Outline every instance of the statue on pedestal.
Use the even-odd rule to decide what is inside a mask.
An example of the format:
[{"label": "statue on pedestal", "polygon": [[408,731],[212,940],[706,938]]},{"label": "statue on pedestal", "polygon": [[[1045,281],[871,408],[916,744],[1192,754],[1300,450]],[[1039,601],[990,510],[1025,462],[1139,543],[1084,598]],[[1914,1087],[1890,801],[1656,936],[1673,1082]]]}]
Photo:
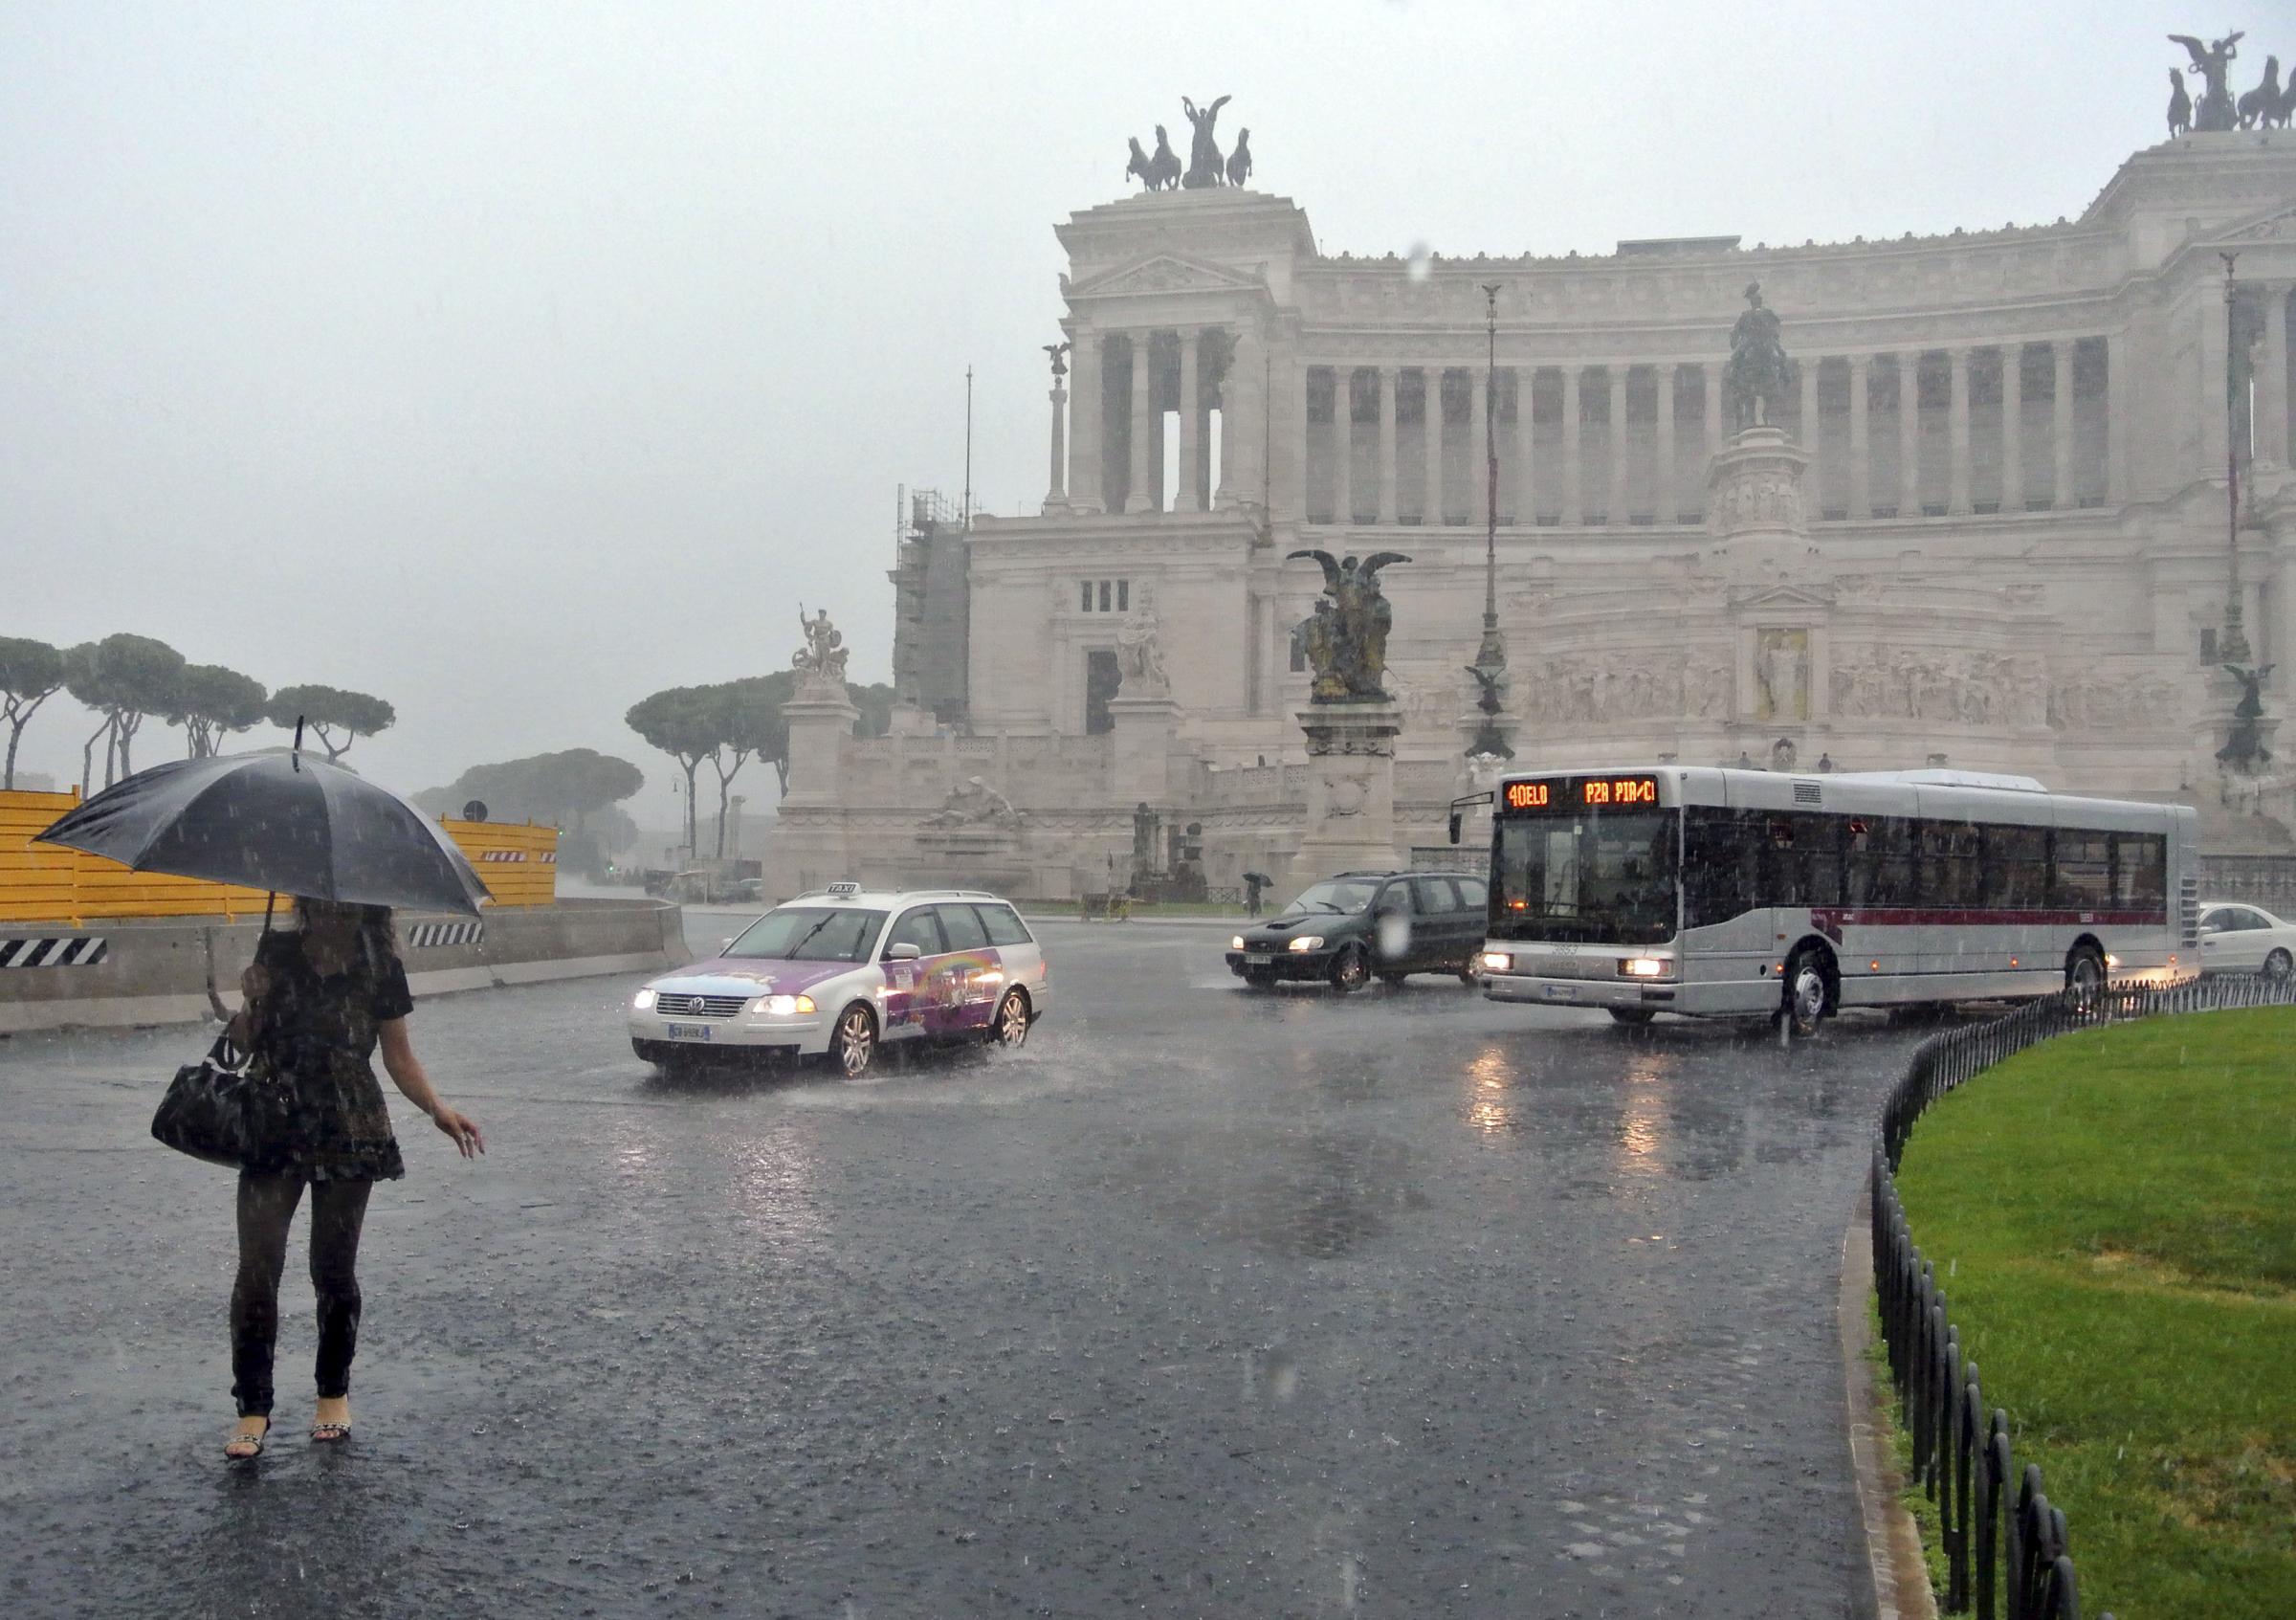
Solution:
[{"label": "statue on pedestal", "polygon": [[1744,293],[1750,308],[1738,317],[1731,334],[1731,352],[1724,378],[1734,432],[1767,423],[1773,411],[1799,385],[1799,369],[1783,349],[1780,321],[1763,302],[1758,281],[1750,283]]},{"label": "statue on pedestal", "polygon": [[1313,675],[1312,699],[1318,702],[1384,699],[1385,642],[1392,623],[1392,609],[1376,577],[1383,566],[1412,561],[1405,553],[1379,552],[1359,560],[1352,555],[1338,561],[1321,549],[1307,548],[1292,551],[1286,559],[1314,558],[1322,566],[1326,585],[1313,616],[1299,627]]},{"label": "statue on pedestal", "polygon": [[2237,110],[2227,83],[2229,65],[2237,56],[2237,43],[2244,34],[2240,31],[2205,44],[2195,36],[2170,35],[2171,41],[2185,46],[2191,57],[2192,67],[2202,78],[2206,88],[2196,107],[2192,126],[2197,132],[2228,131],[2236,127]]},{"label": "statue on pedestal", "polygon": [[2228,663],[2220,666],[2242,685],[2242,695],[2233,710],[2233,721],[2225,745],[2217,752],[2218,763],[2250,774],[2270,762],[2272,755],[2264,744],[2259,721],[2264,717],[2260,685],[2276,666],[2271,664],[2249,668]]},{"label": "statue on pedestal", "polygon": [[1160,622],[1148,590],[1143,587],[1137,608],[1118,627],[1116,646],[1121,693],[1128,696],[1159,695],[1169,691],[1169,679],[1160,652]]},{"label": "statue on pedestal", "polygon": [[809,618],[801,605],[800,620],[807,644],[792,655],[792,667],[800,674],[800,688],[829,688],[842,695],[850,650],[844,647],[842,633],[833,628],[826,609]]}]

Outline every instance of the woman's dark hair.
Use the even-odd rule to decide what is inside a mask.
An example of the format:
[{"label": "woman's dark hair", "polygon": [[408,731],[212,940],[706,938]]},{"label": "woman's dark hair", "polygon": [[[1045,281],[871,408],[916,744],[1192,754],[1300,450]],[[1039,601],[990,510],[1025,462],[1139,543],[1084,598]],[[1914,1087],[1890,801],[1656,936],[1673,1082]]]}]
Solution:
[{"label": "woman's dark hair", "polygon": [[377,966],[398,955],[398,943],[390,907],[380,905],[314,900],[304,897],[296,897],[296,911],[299,921],[308,926],[314,906],[356,913],[362,941]]}]

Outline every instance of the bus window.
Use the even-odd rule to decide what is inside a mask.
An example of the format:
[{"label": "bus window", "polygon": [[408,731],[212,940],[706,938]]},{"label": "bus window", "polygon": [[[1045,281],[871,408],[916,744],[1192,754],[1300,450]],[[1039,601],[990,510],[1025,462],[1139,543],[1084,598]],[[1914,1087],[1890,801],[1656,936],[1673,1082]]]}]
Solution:
[{"label": "bus window", "polygon": [[2060,828],[2054,832],[2051,866],[2051,903],[2057,906],[2087,909],[2107,906],[2110,899],[2110,834]]},{"label": "bus window", "polygon": [[1842,903],[1842,819],[1818,812],[1772,813],[1768,818],[1767,837],[1770,858],[1768,900],[1773,904],[1835,905]]},{"label": "bus window", "polygon": [[1845,901],[1851,905],[1896,906],[1911,904],[1915,897],[1913,863],[1915,822],[1904,817],[1852,816],[1845,821]]},{"label": "bus window", "polygon": [[1967,907],[1980,904],[1982,866],[1979,829],[1967,821],[1931,820],[1921,822],[1921,854],[1924,881],[1930,904],[1946,907]]},{"label": "bus window", "polygon": [[2114,902],[2133,907],[2159,907],[2166,902],[2166,840],[2163,834],[2124,832],[2113,834]]},{"label": "bus window", "polygon": [[1983,827],[1977,904],[1990,909],[2034,909],[2045,905],[2047,894],[2047,831],[2040,827],[1994,826]]},{"label": "bus window", "polygon": [[1760,877],[1764,817],[1757,812],[1742,813],[1715,807],[1690,807],[1685,810],[1684,890],[1687,926],[1702,926],[1727,921],[1763,902]]}]

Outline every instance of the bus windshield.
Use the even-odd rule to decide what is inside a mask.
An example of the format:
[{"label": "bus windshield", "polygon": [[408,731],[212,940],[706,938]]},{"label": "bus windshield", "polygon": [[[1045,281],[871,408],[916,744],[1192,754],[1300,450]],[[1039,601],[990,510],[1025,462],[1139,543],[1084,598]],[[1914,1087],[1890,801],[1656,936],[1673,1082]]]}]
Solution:
[{"label": "bus windshield", "polygon": [[1653,944],[1673,939],[1677,923],[1677,810],[1640,808],[1626,810],[1580,810],[1559,813],[1499,817],[1494,832],[1491,938]]}]

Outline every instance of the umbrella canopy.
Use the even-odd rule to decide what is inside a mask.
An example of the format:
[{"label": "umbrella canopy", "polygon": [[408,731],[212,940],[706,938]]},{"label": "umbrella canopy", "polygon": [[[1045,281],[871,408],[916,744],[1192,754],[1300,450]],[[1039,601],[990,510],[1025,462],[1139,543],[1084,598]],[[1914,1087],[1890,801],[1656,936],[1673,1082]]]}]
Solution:
[{"label": "umbrella canopy", "polygon": [[80,850],[134,868],[328,900],[475,913],[488,893],[471,865],[439,826],[408,801],[341,767],[289,750],[171,762],[136,773],[73,810],[42,832],[36,840]]}]

